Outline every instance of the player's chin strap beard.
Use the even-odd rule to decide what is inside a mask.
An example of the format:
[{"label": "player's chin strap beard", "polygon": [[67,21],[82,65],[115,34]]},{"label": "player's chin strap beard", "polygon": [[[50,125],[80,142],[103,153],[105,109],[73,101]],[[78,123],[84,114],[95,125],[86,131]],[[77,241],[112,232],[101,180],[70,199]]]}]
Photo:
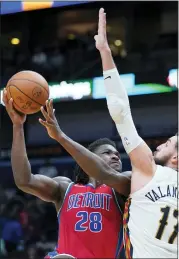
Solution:
[{"label": "player's chin strap beard", "polygon": [[125,149],[128,154],[143,142],[143,141],[138,134],[132,119],[131,112],[129,104],[129,101],[125,87],[123,85],[118,72],[116,68],[109,70],[103,72],[104,78],[104,83],[106,91],[107,107],[108,105],[109,112],[116,125],[116,127],[121,137],[122,142]]}]

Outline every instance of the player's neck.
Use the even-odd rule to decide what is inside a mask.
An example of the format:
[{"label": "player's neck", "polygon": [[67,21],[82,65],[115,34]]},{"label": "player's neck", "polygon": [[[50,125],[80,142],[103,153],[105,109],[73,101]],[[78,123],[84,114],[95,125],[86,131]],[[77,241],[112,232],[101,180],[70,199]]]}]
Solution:
[{"label": "player's neck", "polygon": [[89,183],[90,183],[95,187],[97,187],[103,184],[103,183],[92,178],[90,178]]}]

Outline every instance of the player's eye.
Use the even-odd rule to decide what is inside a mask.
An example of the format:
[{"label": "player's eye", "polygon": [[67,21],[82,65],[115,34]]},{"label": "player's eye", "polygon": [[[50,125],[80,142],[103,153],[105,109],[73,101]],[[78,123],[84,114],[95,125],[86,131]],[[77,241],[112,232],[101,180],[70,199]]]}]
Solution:
[{"label": "player's eye", "polygon": [[116,151],[115,155],[120,158],[120,154],[117,152]]},{"label": "player's eye", "polygon": [[104,154],[110,154],[110,151],[106,151],[104,152],[102,153]]}]

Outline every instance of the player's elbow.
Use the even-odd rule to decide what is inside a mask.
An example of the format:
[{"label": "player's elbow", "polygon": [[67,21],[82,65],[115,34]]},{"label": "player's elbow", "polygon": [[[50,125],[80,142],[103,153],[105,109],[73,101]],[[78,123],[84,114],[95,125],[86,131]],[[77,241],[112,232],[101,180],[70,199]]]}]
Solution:
[{"label": "player's elbow", "polygon": [[114,122],[118,124],[121,123],[128,114],[130,114],[130,108],[127,102],[126,102],[120,98],[115,94],[110,94],[112,95],[107,96],[107,104],[110,115],[114,121]]},{"label": "player's elbow", "polygon": [[28,192],[27,191],[29,187],[30,186],[28,182],[15,181],[16,187],[20,190],[24,192]]},{"label": "player's elbow", "polygon": [[111,185],[109,184],[114,181],[115,177],[117,172],[109,166],[108,165],[108,164],[104,162],[103,165],[100,176],[100,179],[97,180],[99,180],[105,184]]},{"label": "player's elbow", "polygon": [[130,153],[130,157],[132,165],[133,171],[137,171],[135,170],[142,172],[146,174],[153,175],[155,170],[155,163],[154,161],[152,152],[144,142],[143,145],[141,145],[135,149],[135,150]]},{"label": "player's elbow", "polygon": [[103,168],[103,172],[102,176],[103,174],[103,179],[106,180],[110,179],[111,177],[111,167],[105,162],[104,161]]},{"label": "player's elbow", "polygon": [[101,159],[100,164],[101,165],[99,165],[97,170],[92,170],[93,173],[90,175],[93,177],[97,180],[101,182],[104,182],[110,178],[110,168],[107,164],[106,162]]},{"label": "player's elbow", "polygon": [[28,186],[20,183],[21,184],[17,183],[16,182],[16,187],[21,191],[27,193]]},{"label": "player's elbow", "polygon": [[22,191],[26,192],[26,191],[29,187],[30,185],[31,187],[32,177],[33,175],[32,174],[27,177],[16,177],[15,175],[14,180],[16,185],[18,189],[22,190]]}]

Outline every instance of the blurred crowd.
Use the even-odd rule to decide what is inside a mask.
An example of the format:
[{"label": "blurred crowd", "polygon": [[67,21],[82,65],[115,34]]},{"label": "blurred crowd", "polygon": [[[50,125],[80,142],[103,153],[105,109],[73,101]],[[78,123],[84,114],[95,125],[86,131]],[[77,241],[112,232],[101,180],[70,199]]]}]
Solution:
[{"label": "blurred crowd", "polygon": [[[78,36],[73,34],[69,34],[69,38],[62,40],[57,39],[50,44],[35,46],[31,49],[22,49],[21,45],[12,45],[7,48],[1,49],[1,70],[0,77],[1,85],[4,87],[11,76],[20,71],[25,70],[33,70],[43,75],[48,82],[60,82],[66,80],[75,80],[92,78],[96,76],[101,76],[101,66],[99,54],[95,47],[94,40],[95,31],[91,31],[87,35],[81,36],[83,35]],[[111,47],[115,62],[123,74],[131,72],[136,73],[149,72],[153,74],[160,69],[163,72],[176,65],[174,61],[178,51],[174,48],[169,48],[165,50],[161,48],[156,50],[146,50],[147,47],[143,46],[140,50],[134,53],[126,52],[125,48],[118,47],[113,44]],[[165,61],[167,56],[167,62]]]},{"label": "blurred crowd", "polygon": [[49,252],[54,250],[56,244],[58,231],[57,222],[57,218],[55,209],[52,204],[44,202],[30,195],[25,194],[17,189],[4,189],[1,185],[0,190],[1,195],[0,198],[0,258],[16,259],[25,258],[30,259],[34,259],[43,258],[45,254]]},{"label": "blurred crowd", "polygon": [[7,48],[3,48],[1,51],[2,66],[1,67],[1,84],[5,85],[10,77],[17,72],[24,70],[32,70],[37,72],[41,74],[45,77],[48,82],[58,82],[63,80],[67,80],[74,79],[75,73],[84,67],[84,63],[92,61],[99,57],[98,53],[95,48],[93,37],[95,33],[89,32],[89,35],[85,35],[85,37],[79,37],[70,33],[69,37],[61,41],[57,40],[50,44],[46,45],[35,46],[31,49],[25,49],[23,50],[21,45],[12,45]]}]

